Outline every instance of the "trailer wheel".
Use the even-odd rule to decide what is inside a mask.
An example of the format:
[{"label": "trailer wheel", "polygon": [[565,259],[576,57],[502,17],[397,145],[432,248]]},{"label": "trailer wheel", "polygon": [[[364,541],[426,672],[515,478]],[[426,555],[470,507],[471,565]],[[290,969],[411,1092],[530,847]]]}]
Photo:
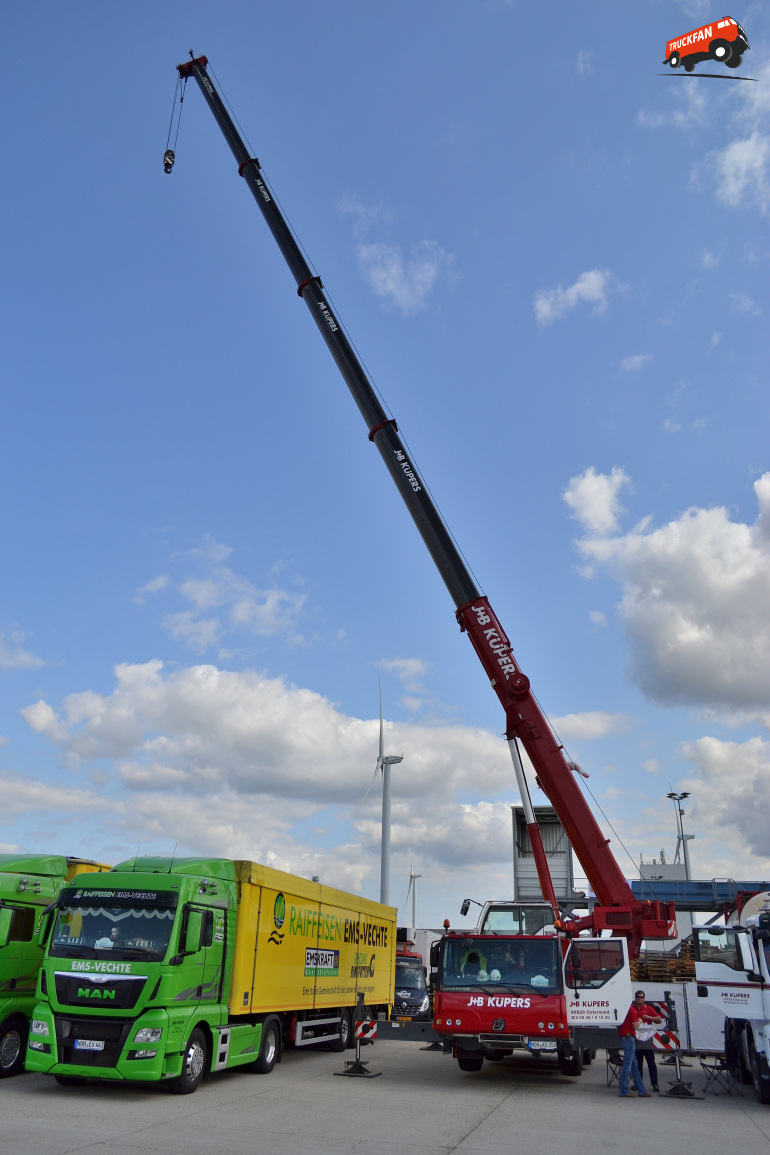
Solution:
[{"label": "trailer wheel", "polygon": [[457,1060],[460,1070],[467,1072],[477,1072],[481,1070],[483,1065],[484,1059],[483,1053],[458,1050],[457,1055]]},{"label": "trailer wheel", "polygon": [[191,1034],[184,1051],[182,1072],[179,1076],[169,1082],[169,1087],[172,1092],[178,1094],[190,1094],[197,1090],[207,1069],[208,1049],[206,1038],[202,1031],[196,1027]]},{"label": "trailer wheel", "polygon": [[7,1019],[0,1029],[0,1078],[7,1078],[18,1074],[23,1068],[28,1029],[26,1021],[21,1018],[17,1017]]},{"label": "trailer wheel", "polygon": [[251,1069],[257,1074],[266,1074],[271,1072],[278,1058],[280,1046],[281,1032],[279,1021],[271,1017],[263,1025],[259,1056],[251,1065]]},{"label": "trailer wheel", "polygon": [[329,1049],[334,1052],[343,1052],[350,1044],[351,1037],[353,1033],[351,1026],[351,1018],[350,1011],[343,1008],[340,1012],[339,1037],[329,1042]]}]

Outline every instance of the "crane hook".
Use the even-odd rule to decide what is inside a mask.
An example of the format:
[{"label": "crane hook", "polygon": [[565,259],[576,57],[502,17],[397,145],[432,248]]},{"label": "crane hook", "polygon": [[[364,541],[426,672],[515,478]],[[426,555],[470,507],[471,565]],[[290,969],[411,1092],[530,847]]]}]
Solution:
[{"label": "crane hook", "polygon": [[164,173],[171,174],[175,160],[175,155],[174,150],[169,148],[165,151],[163,161]]}]

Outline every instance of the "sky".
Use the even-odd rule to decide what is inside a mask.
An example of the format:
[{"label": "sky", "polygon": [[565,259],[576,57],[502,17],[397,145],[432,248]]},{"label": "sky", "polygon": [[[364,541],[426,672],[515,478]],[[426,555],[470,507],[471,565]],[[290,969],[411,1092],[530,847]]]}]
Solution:
[{"label": "sky", "polygon": [[410,869],[418,875],[418,923],[460,925],[460,900],[511,895],[511,804],[518,800],[499,704],[455,618],[452,604],[194,82],[186,90],[173,174],[162,172],[179,61],[203,53],[298,236],[560,738],[588,774],[587,797],[626,875],[676,842],[670,790],[689,791],[685,820],[695,877],[770,879],[770,461],[767,390],[770,236],[770,14],[755,0],[733,11],[752,44],[739,69],[700,67],[731,78],[717,83],[662,67],[665,42],[721,15],[700,0],[526,4],[521,0],[400,0],[376,7],[347,0],[267,6],[234,0],[120,4],[43,2],[4,7],[2,254],[3,387],[0,612],[0,850],[74,854],[113,863],[137,853],[242,856],[377,898],[379,891],[380,782],[373,783],[382,685],[386,753],[404,755],[393,769],[392,901],[406,921]]}]

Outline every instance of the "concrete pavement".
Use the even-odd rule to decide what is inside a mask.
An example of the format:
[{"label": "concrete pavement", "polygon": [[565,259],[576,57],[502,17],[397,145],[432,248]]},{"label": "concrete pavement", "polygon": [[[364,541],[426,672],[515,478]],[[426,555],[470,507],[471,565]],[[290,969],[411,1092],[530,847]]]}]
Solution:
[{"label": "concrete pavement", "polygon": [[[701,1101],[679,1101],[656,1095],[649,1100],[619,1099],[616,1087],[607,1088],[603,1051],[578,1080],[561,1076],[551,1058],[537,1062],[527,1056],[486,1064],[480,1074],[463,1074],[449,1056],[421,1051],[417,1044],[391,1041],[363,1049],[362,1056],[382,1076],[367,1081],[332,1077],[355,1052],[290,1051],[269,1076],[226,1072],[212,1076],[190,1097],[172,1096],[166,1088],[91,1082],[83,1087],[65,1088],[41,1075],[27,1074],[0,1083],[0,1150],[3,1155],[130,1155],[159,1152],[165,1155],[374,1155],[500,1155],[513,1152],[536,1155],[567,1149],[571,1155],[594,1155],[605,1150],[630,1155],[647,1155],[660,1149],[672,1155],[703,1155],[703,1151],[741,1151],[741,1155],[770,1154],[770,1107],[760,1107],[750,1086],[743,1095],[708,1095]],[[704,1077],[697,1063],[683,1073],[701,1095]],[[661,1087],[674,1072],[661,1068]]]}]

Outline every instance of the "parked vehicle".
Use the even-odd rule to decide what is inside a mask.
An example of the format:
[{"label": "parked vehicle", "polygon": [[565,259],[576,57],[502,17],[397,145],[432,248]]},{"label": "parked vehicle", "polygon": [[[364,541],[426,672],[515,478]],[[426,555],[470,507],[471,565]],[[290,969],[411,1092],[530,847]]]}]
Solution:
[{"label": "parked vehicle", "polygon": [[8,853],[0,855],[0,1079],[12,1076],[22,1071],[29,1024],[36,998],[35,993],[38,973],[43,957],[41,930],[46,926],[42,914],[75,873],[108,870],[108,866],[80,858],[69,858],[58,855],[25,855]]},{"label": "parked vehicle", "polygon": [[431,1001],[422,956],[407,949],[398,949],[395,961],[395,978],[394,997],[391,1018],[400,1021],[427,1021],[432,1018]]},{"label": "parked vehicle", "polygon": [[27,1052],[27,1066],[69,1086],[91,1077],[115,1080],[166,1081],[176,1093],[193,1093],[206,1073],[240,1066],[268,1074],[286,1046],[325,1044],[341,1052],[353,1036],[353,1010],[360,1000],[368,1015],[388,1017],[393,997],[396,909],[248,861],[186,858],[135,858],[97,877],[77,877],[61,892],[40,975]]}]

